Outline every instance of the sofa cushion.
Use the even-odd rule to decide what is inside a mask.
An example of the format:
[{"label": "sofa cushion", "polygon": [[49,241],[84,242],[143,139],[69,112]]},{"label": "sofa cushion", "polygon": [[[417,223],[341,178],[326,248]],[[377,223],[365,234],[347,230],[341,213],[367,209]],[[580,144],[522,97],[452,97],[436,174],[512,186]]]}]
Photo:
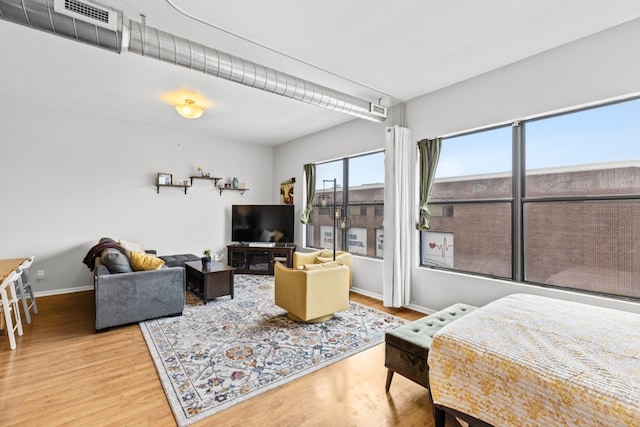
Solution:
[{"label": "sofa cushion", "polygon": [[158,257],[165,261],[165,265],[169,267],[184,267],[185,262],[201,261],[199,256],[191,254],[176,254],[174,255],[165,255]]},{"label": "sofa cushion", "polygon": [[101,258],[102,262],[112,274],[119,273],[125,273],[133,271],[129,260],[127,256],[123,253],[116,249],[109,248],[102,251]]},{"label": "sofa cushion", "polygon": [[133,251],[130,254],[130,260],[131,266],[134,271],[138,271],[155,270],[162,268],[164,264],[163,260],[155,256]]}]

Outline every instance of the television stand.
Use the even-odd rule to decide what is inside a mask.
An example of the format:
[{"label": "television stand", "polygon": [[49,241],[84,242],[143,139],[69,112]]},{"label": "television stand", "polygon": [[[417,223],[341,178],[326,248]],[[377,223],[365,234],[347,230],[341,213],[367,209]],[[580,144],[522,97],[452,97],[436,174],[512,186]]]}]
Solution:
[{"label": "television stand", "polygon": [[254,246],[254,244],[232,244],[227,246],[228,250],[228,254],[227,258],[229,266],[236,268],[235,274],[249,274],[270,275],[274,275],[274,266],[277,261],[290,268],[293,268],[293,254],[297,246],[292,243],[273,245],[269,243],[263,243],[271,246]]},{"label": "television stand", "polygon": [[268,248],[275,247],[276,244],[273,242],[251,242],[253,243],[249,243],[249,247],[261,247]]}]

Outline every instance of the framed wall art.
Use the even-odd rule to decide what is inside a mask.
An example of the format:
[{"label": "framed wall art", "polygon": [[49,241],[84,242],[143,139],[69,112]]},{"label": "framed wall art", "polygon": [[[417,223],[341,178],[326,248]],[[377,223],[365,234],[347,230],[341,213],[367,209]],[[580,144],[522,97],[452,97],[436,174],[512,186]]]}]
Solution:
[{"label": "framed wall art", "polygon": [[158,173],[157,176],[157,185],[172,185],[172,174],[162,173]]}]

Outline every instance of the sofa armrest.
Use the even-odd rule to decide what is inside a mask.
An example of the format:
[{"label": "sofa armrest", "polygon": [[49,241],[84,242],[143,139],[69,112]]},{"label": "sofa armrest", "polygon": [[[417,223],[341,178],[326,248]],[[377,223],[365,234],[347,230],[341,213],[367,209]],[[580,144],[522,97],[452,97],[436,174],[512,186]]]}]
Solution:
[{"label": "sofa armrest", "polygon": [[306,296],[306,302],[307,306],[313,308],[308,310],[308,316],[313,317],[320,316],[324,312],[331,311],[335,312],[340,311],[347,310],[349,306],[349,278],[350,272],[347,266],[341,265],[334,267],[307,271]]},{"label": "sofa armrest", "polygon": [[114,326],[143,321],[155,318],[181,314],[183,310],[185,301],[185,273],[183,267],[172,267],[155,270],[113,274],[97,274],[101,271],[99,267],[100,261],[96,260],[97,267],[94,281],[95,299],[96,331]]},{"label": "sofa armrest", "polygon": [[295,251],[293,254],[293,267],[301,267],[305,264],[311,264],[315,262],[316,257],[320,256],[322,252],[321,250],[311,252],[307,252]]}]

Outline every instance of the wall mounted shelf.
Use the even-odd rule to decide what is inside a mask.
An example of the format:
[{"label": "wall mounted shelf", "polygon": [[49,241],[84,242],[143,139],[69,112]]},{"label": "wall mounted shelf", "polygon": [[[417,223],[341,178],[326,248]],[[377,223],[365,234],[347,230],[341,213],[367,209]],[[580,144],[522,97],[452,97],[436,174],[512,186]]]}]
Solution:
[{"label": "wall mounted shelf", "polygon": [[162,180],[161,179],[163,175],[167,177],[167,182],[173,182],[172,174],[158,174],[158,183],[156,183],[157,191],[158,195],[161,187],[166,187],[179,188],[184,189],[185,196],[187,193],[187,189],[193,186],[194,180],[206,180],[213,181],[214,187],[219,190],[220,197],[225,190],[232,191],[237,191],[244,195],[244,192],[250,189],[244,188],[236,188],[221,186],[217,185],[218,181],[224,179],[220,177],[200,176],[195,175],[190,177],[190,184],[185,180],[183,184],[161,184]]},{"label": "wall mounted shelf", "polygon": [[241,197],[244,193],[244,192],[250,190],[246,188],[235,188],[221,187],[217,187],[220,193],[220,196],[222,196],[223,191],[238,191],[241,193]]},{"label": "wall mounted shelf", "polygon": [[209,180],[213,180],[214,182],[214,186],[216,186],[218,181],[222,179],[223,178],[217,177],[199,176],[190,176],[191,184],[192,186],[193,184],[193,180],[196,179]]},{"label": "wall mounted shelf", "polygon": [[184,189],[185,196],[187,193],[187,189],[192,185],[186,185],[168,184],[156,184],[157,190],[158,195],[161,187],[163,188],[167,187],[176,188],[180,188]]}]

